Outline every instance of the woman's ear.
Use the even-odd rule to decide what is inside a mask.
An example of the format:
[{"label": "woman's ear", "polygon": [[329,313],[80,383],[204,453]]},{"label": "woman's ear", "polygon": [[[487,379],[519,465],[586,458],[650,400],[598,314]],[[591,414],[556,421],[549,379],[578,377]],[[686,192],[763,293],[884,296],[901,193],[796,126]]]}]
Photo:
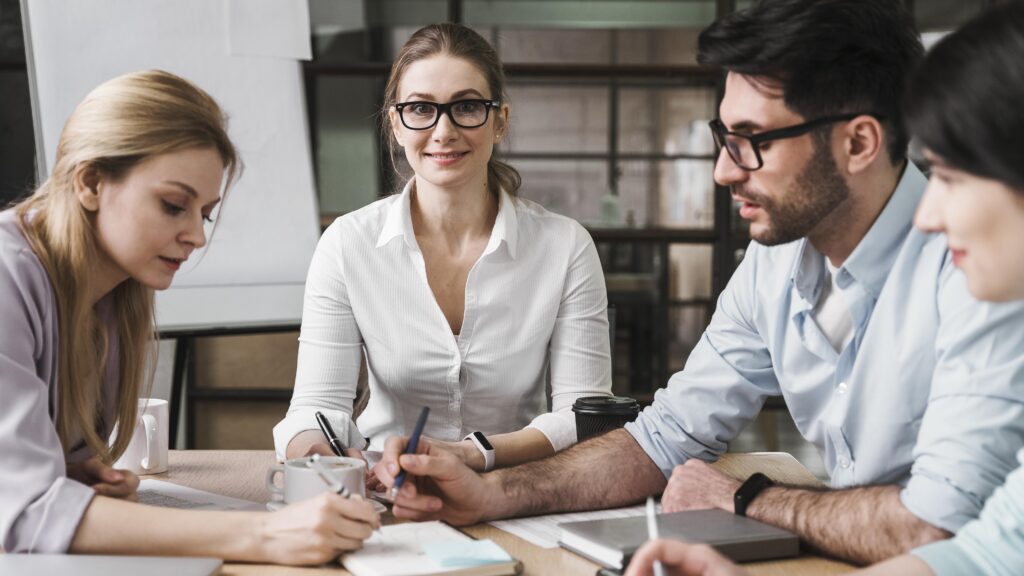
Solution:
[{"label": "woman's ear", "polygon": [[398,115],[394,107],[388,108],[388,117],[393,136],[398,144],[404,148],[404,144],[401,131],[399,128],[399,120]]},{"label": "woman's ear", "polygon": [[94,212],[98,210],[99,206],[99,197],[102,178],[99,170],[91,165],[85,165],[76,168],[73,179],[73,186],[76,197],[79,202],[87,211]]},{"label": "woman's ear", "polygon": [[510,108],[508,104],[502,104],[496,115],[495,134],[495,144],[500,143],[507,132],[507,127],[509,126]]}]

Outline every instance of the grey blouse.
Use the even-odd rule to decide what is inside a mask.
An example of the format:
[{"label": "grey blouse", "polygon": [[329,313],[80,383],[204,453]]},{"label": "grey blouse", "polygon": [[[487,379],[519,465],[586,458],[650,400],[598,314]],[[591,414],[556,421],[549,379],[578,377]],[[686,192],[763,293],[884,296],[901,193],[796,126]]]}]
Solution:
[{"label": "grey blouse", "polygon": [[[66,462],[56,429],[59,386],[57,379],[58,330],[56,301],[48,275],[17,225],[15,211],[0,211],[0,548],[7,552],[63,553],[67,551],[80,521],[94,494],[92,488],[66,477]],[[109,362],[102,386],[104,437],[109,437],[116,416],[114,400],[118,389],[117,361]],[[71,451],[68,461],[76,462],[89,459],[91,452],[83,444]],[[109,358],[117,358],[117,345],[111,341]]]}]

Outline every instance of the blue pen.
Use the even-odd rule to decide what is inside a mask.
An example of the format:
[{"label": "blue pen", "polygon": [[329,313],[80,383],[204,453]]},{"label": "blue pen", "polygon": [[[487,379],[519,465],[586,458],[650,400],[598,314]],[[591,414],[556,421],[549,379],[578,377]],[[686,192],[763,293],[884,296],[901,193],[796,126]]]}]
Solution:
[{"label": "blue pen", "polygon": [[[404,454],[415,454],[417,449],[419,440],[423,430],[429,411],[429,407],[424,407],[419,416]],[[406,476],[406,472],[403,468],[396,477],[390,492],[391,499],[394,500],[397,496]]]}]

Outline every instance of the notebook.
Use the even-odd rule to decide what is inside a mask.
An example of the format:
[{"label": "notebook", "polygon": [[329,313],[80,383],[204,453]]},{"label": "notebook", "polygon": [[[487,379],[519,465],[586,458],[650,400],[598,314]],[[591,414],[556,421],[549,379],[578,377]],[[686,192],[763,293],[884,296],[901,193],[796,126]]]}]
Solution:
[{"label": "notebook", "polygon": [[[773,559],[794,556],[799,553],[799,538],[788,531],[718,509],[708,509],[657,515],[658,529],[661,538],[708,544],[736,562]],[[605,566],[622,569],[628,564],[629,558],[648,538],[645,517],[632,517],[565,523],[560,525],[562,532],[559,545]]]},{"label": "notebook", "polygon": [[109,556],[64,554],[60,555],[32,554],[0,554],[0,574],[43,576],[109,576],[123,574],[144,574],[148,576],[211,576],[220,572],[222,560],[212,558],[176,557]]},{"label": "notebook", "polygon": [[340,560],[344,567],[355,576],[417,576],[436,575],[479,576],[500,576],[518,574],[522,569],[521,564],[490,540],[476,540],[445,524],[437,521],[416,523],[411,522],[384,526],[364,542],[360,550],[342,556]]}]

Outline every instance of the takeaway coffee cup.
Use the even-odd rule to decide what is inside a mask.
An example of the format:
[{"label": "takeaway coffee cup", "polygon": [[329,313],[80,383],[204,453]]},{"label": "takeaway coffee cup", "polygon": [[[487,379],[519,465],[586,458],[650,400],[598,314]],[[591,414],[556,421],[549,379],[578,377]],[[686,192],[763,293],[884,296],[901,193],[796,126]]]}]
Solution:
[{"label": "takeaway coffee cup", "polygon": [[640,406],[634,398],[615,396],[593,396],[576,399],[572,409],[575,415],[578,442],[623,426],[628,422],[635,420],[640,411]]},{"label": "takeaway coffee cup", "polygon": [[[304,457],[289,460],[282,464],[275,465],[268,470],[265,484],[276,500],[282,500],[286,505],[310,498],[329,491],[329,487],[310,464],[311,457]],[[321,457],[320,462],[328,469],[337,480],[344,484],[351,494],[358,494],[365,497],[366,463],[360,459],[344,457]],[[280,486],[275,480],[280,473],[282,480]]]},{"label": "takeaway coffee cup", "polygon": [[160,399],[147,398],[138,400],[138,417],[131,441],[127,449],[113,466],[116,468],[127,469],[137,474],[155,474],[168,471],[168,401]]}]

